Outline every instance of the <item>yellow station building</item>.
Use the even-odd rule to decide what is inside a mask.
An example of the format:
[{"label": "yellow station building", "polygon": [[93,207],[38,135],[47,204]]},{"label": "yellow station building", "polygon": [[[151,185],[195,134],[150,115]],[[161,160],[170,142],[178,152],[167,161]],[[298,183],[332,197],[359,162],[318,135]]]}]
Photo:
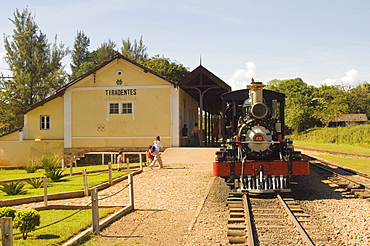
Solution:
[{"label": "yellow station building", "polygon": [[[0,166],[24,166],[31,160],[38,161],[43,154],[56,154],[69,163],[72,157],[93,151],[145,151],[154,140],[155,136],[160,136],[164,147],[176,147],[181,145],[181,129],[184,124],[188,124],[190,133],[192,124],[199,121],[199,117],[204,118],[200,111],[204,114],[204,109],[199,110],[200,104],[207,105],[194,92],[198,90],[200,96],[208,88],[213,87],[218,89],[218,93],[230,91],[230,87],[201,66],[191,73],[180,83],[171,81],[148,69],[118,54],[75,80],[65,85],[48,98],[25,109],[18,114],[24,118],[24,125],[22,129],[0,136]],[[213,80],[207,87],[203,80]],[[207,79],[202,79],[194,84],[196,77]]]}]

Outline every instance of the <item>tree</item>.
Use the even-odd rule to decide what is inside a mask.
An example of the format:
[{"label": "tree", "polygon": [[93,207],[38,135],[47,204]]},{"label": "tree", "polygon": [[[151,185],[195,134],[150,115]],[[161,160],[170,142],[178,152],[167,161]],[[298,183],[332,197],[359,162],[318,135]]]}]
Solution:
[{"label": "tree", "polygon": [[83,74],[82,65],[84,63],[89,61],[89,53],[88,48],[90,45],[90,38],[89,38],[85,35],[83,31],[78,31],[77,34],[73,48],[71,56],[72,57],[71,66],[72,73],[70,77],[71,81],[72,80],[78,77]]},{"label": "tree", "polygon": [[317,102],[314,115],[317,119],[321,121],[321,123],[328,127],[329,123],[335,121],[336,118],[342,114],[348,112],[347,93],[338,85],[321,85],[316,91],[316,102]]},{"label": "tree", "polygon": [[136,62],[140,62],[139,61],[148,59],[148,55],[146,51],[147,49],[147,47],[143,44],[142,35],[138,43],[135,38],[133,44],[128,37],[127,40],[122,40],[122,43],[121,54],[126,57]]},{"label": "tree", "polygon": [[[4,38],[6,52],[5,59],[9,66],[9,68],[13,75],[13,79],[7,80],[2,80],[1,84],[2,90],[2,98],[8,106],[12,106],[12,113],[42,100],[48,96],[54,91],[65,83],[66,75],[62,65],[61,61],[68,52],[68,51],[61,42],[58,46],[56,36],[53,45],[48,42],[46,35],[41,32],[31,14],[27,9],[20,13],[17,8],[14,14],[14,19],[9,19],[15,26],[12,36]],[[14,119],[9,122],[16,122]],[[0,122],[1,126],[5,122]]]},{"label": "tree", "polygon": [[184,77],[189,73],[189,68],[184,67],[183,64],[181,64],[175,61],[176,62],[171,62],[170,58],[166,58],[162,55],[163,56],[157,55],[156,55],[152,57],[153,58],[143,60],[138,63],[140,63],[144,66],[163,76],[172,81],[178,81]]},{"label": "tree", "polygon": [[21,109],[20,104],[15,100],[13,100],[15,93],[12,89],[13,88],[5,88],[9,82],[10,81],[5,81],[5,79],[0,79],[0,135],[9,132],[14,129],[16,128],[20,128],[22,124],[22,121],[20,117],[15,117],[14,111],[15,112],[16,112]]},{"label": "tree", "polygon": [[283,93],[286,95],[286,107],[285,111],[286,125],[289,129],[295,133],[300,132],[312,127],[316,124],[316,120],[313,116],[314,112],[314,105],[315,101],[313,96],[316,89],[312,86],[308,86],[301,78],[294,78],[296,79],[280,80],[274,80],[270,81],[266,87],[268,89]]},{"label": "tree", "polygon": [[108,41],[101,44],[101,46],[94,51],[90,52],[86,51],[88,52],[84,53],[84,56],[86,53],[87,57],[83,59],[86,61],[80,63],[71,77],[71,79],[74,79],[89,71],[95,67],[108,59],[118,53],[115,49],[116,45],[113,41],[109,40]]},{"label": "tree", "polygon": [[104,42],[103,42],[99,48],[95,51],[91,53],[90,52],[90,56],[89,61],[93,61],[96,65],[100,64],[116,54],[117,54],[116,45],[113,41],[109,40]]},{"label": "tree", "polygon": [[347,98],[348,104],[348,111],[352,113],[356,113],[361,114],[365,113],[370,120],[370,85],[368,82],[364,82],[366,83],[357,86],[349,91]]}]

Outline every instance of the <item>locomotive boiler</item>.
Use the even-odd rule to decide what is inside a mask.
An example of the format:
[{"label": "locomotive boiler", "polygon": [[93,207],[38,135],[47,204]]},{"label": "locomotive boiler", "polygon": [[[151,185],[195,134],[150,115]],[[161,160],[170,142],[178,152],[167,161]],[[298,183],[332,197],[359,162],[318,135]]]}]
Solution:
[{"label": "locomotive boiler", "polygon": [[215,162],[213,164],[213,175],[223,177],[234,191],[239,191],[251,193],[270,193],[291,192],[289,184],[296,175],[309,175],[309,164],[305,157],[299,152],[294,150],[291,139],[284,137],[284,117],[285,95],[281,93],[264,89],[265,85],[260,82],[256,82],[252,80],[252,82],[247,89],[229,92],[222,95],[222,130],[223,142],[220,150],[216,152]]}]

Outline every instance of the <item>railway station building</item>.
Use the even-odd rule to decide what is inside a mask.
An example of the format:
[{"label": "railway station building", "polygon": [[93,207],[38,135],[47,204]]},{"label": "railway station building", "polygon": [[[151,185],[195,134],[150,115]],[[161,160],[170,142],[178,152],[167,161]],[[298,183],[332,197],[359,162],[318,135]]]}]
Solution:
[{"label": "railway station building", "polygon": [[146,151],[153,142],[156,136],[160,136],[164,147],[177,147],[182,145],[181,129],[186,123],[190,134],[193,124],[198,123],[202,133],[201,142],[202,146],[209,146],[211,129],[214,124],[219,124],[219,114],[221,107],[220,95],[231,90],[231,87],[201,65],[195,69],[180,81],[171,81],[149,69],[121,55],[117,54],[85,74],[60,88],[54,94],[43,100],[22,110],[17,114],[25,120],[22,128],[0,136],[0,166],[24,166],[31,160],[38,161],[43,154],[56,154],[68,164],[77,156],[81,156],[92,151],[98,152],[117,151]]}]

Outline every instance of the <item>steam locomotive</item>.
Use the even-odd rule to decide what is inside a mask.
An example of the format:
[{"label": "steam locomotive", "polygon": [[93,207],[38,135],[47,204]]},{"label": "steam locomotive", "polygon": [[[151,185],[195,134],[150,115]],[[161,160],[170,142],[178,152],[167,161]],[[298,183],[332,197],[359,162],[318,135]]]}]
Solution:
[{"label": "steam locomotive", "polygon": [[239,191],[258,194],[263,193],[278,193],[291,191],[289,184],[296,175],[309,175],[309,164],[304,155],[294,149],[292,140],[288,138],[284,139],[284,117],[285,95],[281,93],[265,89],[262,82],[256,82],[252,80],[247,89],[229,92],[222,95],[222,130],[223,142],[220,150],[216,152],[215,162],[213,164],[213,175],[223,177],[231,187],[233,191]]}]

